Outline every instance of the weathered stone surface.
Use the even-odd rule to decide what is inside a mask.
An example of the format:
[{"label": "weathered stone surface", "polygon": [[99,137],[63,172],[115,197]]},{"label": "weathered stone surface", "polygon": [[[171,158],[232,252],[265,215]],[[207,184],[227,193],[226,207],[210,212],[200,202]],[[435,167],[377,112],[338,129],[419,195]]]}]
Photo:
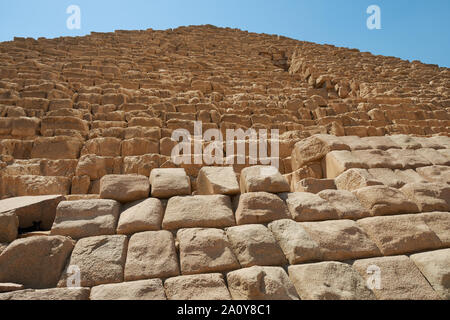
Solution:
[{"label": "weathered stone surface", "polygon": [[374,217],[367,218],[358,221],[358,225],[366,231],[369,236],[377,245],[384,255],[394,255],[410,253],[426,250],[431,250],[440,248],[442,244],[438,237],[427,225],[424,221],[421,215],[402,215],[400,216]]},{"label": "weathered stone surface", "polygon": [[[24,289],[24,285],[20,284],[10,283],[0,283],[0,293],[3,293],[17,291],[22,290]],[[1,297],[0,299],[1,301]]]},{"label": "weathered stone surface", "polygon": [[22,197],[6,199],[0,201],[0,213],[13,212],[19,219],[19,226],[22,228],[28,228],[33,226],[33,222],[41,222],[40,227],[45,230],[50,230],[56,215],[56,209],[59,203],[64,200],[64,196],[37,196],[35,197]]},{"label": "weathered stone surface", "polygon": [[292,265],[310,261],[316,261],[320,259],[320,251],[319,244],[314,240],[310,236],[302,225],[292,220],[279,220],[271,223],[268,227],[273,234],[290,264]]},{"label": "weathered stone surface", "polygon": [[150,176],[151,190],[151,196],[158,198],[169,198],[175,196],[191,195],[190,179],[188,178],[184,169],[174,169],[170,168],[168,169],[153,169]]},{"label": "weathered stone surface", "polygon": [[242,226],[227,228],[226,233],[231,244],[234,252],[239,261],[240,265],[245,268],[257,265],[260,266],[282,266],[288,263],[282,251],[271,232],[264,225],[246,225]]},{"label": "weathered stone surface", "polygon": [[48,176],[26,175],[22,175],[14,176],[6,175],[2,177],[5,192],[2,193],[13,197],[32,196],[59,195],[66,195],[70,193],[71,182],[71,178],[60,176]]},{"label": "weathered stone surface", "polygon": [[19,225],[19,220],[17,216],[14,212],[7,212],[3,213],[0,213],[0,243],[8,243],[13,241],[17,238]]},{"label": "weathered stone surface", "polygon": [[283,200],[278,196],[274,194],[263,192],[252,192],[250,193],[242,194],[239,199],[239,204],[236,213],[236,220],[238,225],[261,223],[261,224],[270,222],[276,220],[289,218],[290,217],[288,209]]},{"label": "weathered stone surface", "polygon": [[63,235],[72,237],[74,239],[103,235],[112,235],[116,233],[117,223],[120,211],[120,204],[113,200],[105,200],[91,200],[63,201],[58,206],[55,221],[51,230],[51,235]]},{"label": "weathered stone surface", "polygon": [[441,183],[445,183],[450,184],[450,167],[448,166],[431,166],[427,167],[417,168],[417,172],[427,180],[430,182]]},{"label": "weathered stone surface", "polygon": [[369,186],[382,185],[382,182],[379,181],[374,177],[365,169],[350,169],[340,175],[335,179],[335,183],[338,190],[343,190],[352,191]]},{"label": "weathered stone surface", "polygon": [[58,281],[66,261],[73,249],[75,244],[71,239],[60,236],[54,236],[50,237],[34,237],[16,240],[5,249],[0,256],[0,282],[10,282],[22,284],[26,287],[31,288],[39,289],[56,287]]},{"label": "weathered stone surface", "polygon": [[179,275],[179,266],[173,236],[169,231],[149,231],[135,234],[130,238],[129,243],[124,275],[125,281],[133,281],[146,279],[171,277]]},{"label": "weathered stone surface", "polygon": [[35,158],[54,159],[54,160],[61,159],[78,159],[82,145],[82,143],[80,140],[73,138],[59,136],[57,137],[42,137],[38,138],[34,141],[33,146],[31,153],[31,158]]},{"label": "weathered stone surface", "polygon": [[350,265],[337,262],[325,262],[321,263],[309,264],[289,267],[289,276],[302,300],[375,300],[375,297],[371,290],[367,287],[365,282],[358,272],[355,271]]},{"label": "weathered stone surface", "polygon": [[285,177],[283,177],[277,168],[269,166],[252,166],[254,167],[249,167],[242,170],[240,178],[240,185],[241,193],[244,194],[250,192],[263,192],[276,193],[289,192],[290,188],[289,184]]},{"label": "weathered stone surface", "polygon": [[411,255],[410,258],[413,261],[420,271],[426,278],[436,292],[440,295],[442,299],[450,300],[450,249],[441,250],[428,252]]},{"label": "weathered stone surface", "polygon": [[447,247],[450,246],[450,212],[432,212],[430,213],[426,213],[421,215],[423,219],[428,226],[437,236],[441,241],[443,246]]},{"label": "weathered stone surface", "polygon": [[360,219],[364,217],[370,216],[369,211],[364,208],[361,204],[356,196],[352,193],[348,191],[344,190],[324,190],[318,194],[321,198],[327,201],[329,205],[337,211],[337,215],[339,219],[348,219],[355,220]]},{"label": "weathered stone surface", "polygon": [[201,275],[193,275],[183,276],[167,279],[164,284],[164,285],[168,300],[231,300],[230,294],[226,285],[222,274],[203,274]]},{"label": "weathered stone surface", "polygon": [[394,214],[415,213],[419,211],[417,205],[413,202],[407,199],[403,193],[396,189],[385,186],[373,186],[356,190],[354,193],[364,207],[371,212],[373,216],[389,215]]},{"label": "weathered stone surface", "polygon": [[406,182],[401,177],[397,176],[393,170],[388,168],[375,168],[373,169],[369,169],[368,171],[371,176],[376,177],[376,180],[389,187],[396,188],[400,188],[404,186]]},{"label": "weathered stone surface", "polygon": [[371,257],[379,255],[380,253],[376,245],[371,241],[367,235],[354,221],[348,220],[339,220],[337,221],[311,222],[301,223],[301,224],[314,242],[318,244],[320,252],[319,258],[320,260],[335,261],[341,261],[358,258],[367,257]]},{"label": "weathered stone surface", "polygon": [[122,235],[114,235],[110,236],[102,236],[83,238],[77,242],[71,256],[58,284],[59,287],[71,287],[70,278],[78,267],[80,272],[80,285],[83,287],[91,287],[103,284],[114,283],[119,283],[123,281],[124,266],[126,257],[128,240],[126,236]]},{"label": "weathered stone surface", "polygon": [[328,153],[324,159],[325,176],[329,179],[333,179],[337,177],[346,171],[353,168],[357,168],[368,169],[367,165],[355,156],[352,152],[348,151],[333,151]]},{"label": "weathered stone surface", "polygon": [[421,212],[444,211],[450,211],[450,185],[445,184],[429,183],[415,183],[405,185],[401,190],[409,199],[416,203],[418,207]]},{"label": "weathered stone surface", "polygon": [[57,301],[62,300],[62,301],[77,300],[89,300],[90,288],[54,288],[52,289],[33,290],[31,289],[0,294],[0,300],[10,300],[27,301],[34,300],[53,301],[53,300]]},{"label": "weathered stone surface", "polygon": [[200,195],[211,195],[216,194],[231,195],[240,194],[240,189],[236,175],[232,167],[203,167],[200,171],[197,178],[197,193]]},{"label": "weathered stone surface", "polygon": [[103,199],[110,199],[118,201],[122,203],[127,203],[148,198],[150,190],[150,183],[148,178],[144,176],[136,175],[105,175],[100,181],[100,197]]},{"label": "weathered stone surface", "polygon": [[416,150],[417,154],[425,158],[431,163],[434,165],[443,166],[450,166],[450,157],[445,154],[446,153],[439,151],[441,150],[437,150],[430,148],[424,148]]},{"label": "weathered stone surface", "polygon": [[240,265],[233,252],[232,247],[224,231],[219,229],[210,229],[194,228],[192,229],[182,229],[177,232],[177,240],[179,244],[181,271],[183,275],[187,275],[218,272],[224,272],[240,268]]},{"label": "weathered stone surface", "polygon": [[[353,266],[366,281],[372,283],[371,279],[376,275],[367,271],[375,270],[379,270],[380,282],[377,284],[375,280],[373,291],[377,299],[382,300],[437,300],[439,297],[411,260],[406,256],[397,256],[393,257],[387,257],[358,260],[354,262]],[[379,289],[376,288],[379,284]]]},{"label": "weathered stone surface", "polygon": [[117,233],[120,234],[131,235],[135,233],[160,230],[164,211],[161,201],[155,198],[148,198],[150,199],[137,201],[129,204],[124,207],[120,215],[117,229]]},{"label": "weathered stone surface", "polygon": [[293,285],[285,271],[280,267],[266,267],[254,266],[254,267],[243,269],[228,273],[227,280],[230,292],[233,300],[299,300],[297,293]]},{"label": "weathered stone surface", "polygon": [[323,179],[307,178],[302,180],[296,184],[296,190],[292,190],[295,192],[304,192],[317,194],[318,193],[325,190],[332,190],[336,189],[336,185],[335,184],[334,179]]},{"label": "weathered stone surface", "polygon": [[116,300],[114,301],[123,300],[166,300],[166,297],[163,285],[161,279],[154,279],[150,280],[144,280],[114,284],[107,284],[94,287],[91,289],[90,300]]},{"label": "weathered stone surface", "polygon": [[208,196],[200,196],[172,197],[168,202],[162,225],[165,230],[174,230],[182,228],[208,227],[215,228],[222,228],[236,225],[235,219],[231,207],[231,201],[228,196],[220,195],[212,195]]},{"label": "weathered stone surface", "polygon": [[336,220],[338,217],[338,211],[328,202],[322,198],[318,195],[310,193],[301,193],[298,192],[294,193],[290,193],[286,195],[286,202],[289,209],[291,215],[293,219],[299,222],[313,221],[332,220]]}]

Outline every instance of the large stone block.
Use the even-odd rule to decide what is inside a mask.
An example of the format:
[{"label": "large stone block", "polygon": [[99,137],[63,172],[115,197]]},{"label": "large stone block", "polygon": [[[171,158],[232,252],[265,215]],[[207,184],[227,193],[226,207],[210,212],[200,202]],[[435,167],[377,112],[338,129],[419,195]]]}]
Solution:
[{"label": "large stone block", "polygon": [[331,207],[337,210],[339,219],[348,219],[355,220],[360,219],[364,217],[370,216],[370,212],[363,207],[356,196],[352,193],[348,191],[342,190],[324,190],[318,194],[321,198],[327,201]]},{"label": "large stone block", "polygon": [[236,220],[238,225],[249,224],[261,224],[270,222],[281,219],[286,219],[290,217],[288,209],[285,203],[281,198],[274,194],[263,192],[254,192],[243,194],[239,197],[239,204],[236,213]]},{"label": "large stone block", "polygon": [[151,192],[152,197],[159,198],[168,198],[176,196],[190,195],[191,193],[190,179],[186,174],[185,170],[181,168],[171,168],[167,169],[153,169],[150,174]]},{"label": "large stone block", "polygon": [[158,300],[156,301],[166,300],[166,297],[163,285],[161,279],[153,279],[149,280],[143,280],[130,282],[126,282],[114,284],[108,284],[96,286],[91,289],[90,300],[112,300],[116,301],[123,300],[121,301],[152,300]]},{"label": "large stone block", "polygon": [[164,284],[168,300],[232,300],[222,274],[214,274],[191,275],[172,278],[166,280]]},{"label": "large stone block", "polygon": [[252,166],[254,167],[249,167],[242,170],[240,178],[240,188],[242,194],[249,192],[260,192],[281,193],[290,191],[290,187],[288,182],[285,177],[281,175],[277,168],[269,166]]},{"label": "large stone block", "polygon": [[338,190],[343,190],[352,191],[370,186],[380,185],[384,184],[378,180],[365,169],[351,169],[346,171],[340,175],[335,179],[335,183]]},{"label": "large stone block", "polygon": [[444,211],[450,211],[450,185],[446,184],[430,183],[414,183],[405,185],[401,190],[408,198],[416,204],[421,212]]},{"label": "large stone block", "polygon": [[34,141],[32,150],[31,151],[31,158],[36,158],[51,159],[55,160],[60,159],[78,159],[82,145],[81,141],[77,139],[63,136],[59,136],[55,137],[45,137],[38,138]]},{"label": "large stone block", "polygon": [[150,191],[150,184],[149,180],[146,176],[134,175],[105,175],[100,181],[100,197],[103,199],[110,199],[118,201],[122,203],[127,203],[148,198]]},{"label": "large stone block", "polygon": [[77,201],[67,201],[61,202],[58,206],[55,221],[51,230],[51,235],[63,235],[72,237],[74,239],[103,235],[112,235],[116,233],[117,223],[120,211],[120,204],[113,200],[79,200]]},{"label": "large stone block", "polygon": [[42,289],[56,287],[57,284],[64,267],[67,259],[74,248],[75,242],[68,238],[60,236],[52,236],[50,237],[35,237],[20,239],[16,240],[5,249],[0,256],[0,282],[9,282],[21,284],[28,288]]},{"label": "large stone block", "polygon": [[430,213],[426,213],[421,215],[425,222],[428,226],[437,236],[441,241],[443,246],[448,247],[450,246],[450,212],[432,212]]},{"label": "large stone block", "polygon": [[90,288],[55,288],[51,289],[47,289],[35,290],[30,289],[0,294],[0,300],[32,301],[70,301],[89,300]]},{"label": "large stone block", "polygon": [[208,196],[197,196],[175,197],[171,198],[168,202],[162,225],[163,229],[170,230],[174,230],[182,228],[193,228],[197,227],[212,228],[223,228],[236,225],[235,219],[231,207],[231,201],[228,196],[220,195],[212,195]]},{"label": "large stone block", "polygon": [[0,243],[8,243],[13,241],[17,238],[19,225],[19,220],[17,216],[14,212],[7,212],[3,213],[0,213]]},{"label": "large stone block", "polygon": [[236,175],[232,167],[203,167],[200,171],[197,178],[197,193],[200,195],[210,195],[217,194],[232,195],[239,194],[240,190]]},{"label": "large stone block", "polygon": [[326,178],[333,179],[337,177],[346,171],[353,168],[359,168],[366,169],[369,167],[355,156],[352,152],[348,151],[332,151],[325,156],[324,161],[324,165]]},{"label": "large stone block", "polygon": [[131,235],[135,233],[149,231],[156,231],[160,230],[164,211],[161,201],[155,198],[151,198],[146,200],[134,202],[129,204],[124,207],[120,215],[117,230],[117,234],[122,234]]},{"label": "large stone block", "polygon": [[318,195],[310,193],[303,193],[297,192],[295,193],[290,193],[286,195],[286,202],[289,209],[291,215],[293,219],[299,222],[314,221],[330,220],[334,220],[338,219],[338,211],[327,201]]}]

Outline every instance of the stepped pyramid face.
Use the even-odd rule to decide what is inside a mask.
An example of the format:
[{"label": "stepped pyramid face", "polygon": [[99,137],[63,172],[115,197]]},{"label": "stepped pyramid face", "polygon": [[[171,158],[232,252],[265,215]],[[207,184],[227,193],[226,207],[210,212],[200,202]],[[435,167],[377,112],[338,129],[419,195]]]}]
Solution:
[{"label": "stepped pyramid face", "polygon": [[118,31],[73,38],[37,39],[18,38],[0,45],[0,300],[22,299],[450,299],[450,69],[331,46],[207,25],[160,31]]}]

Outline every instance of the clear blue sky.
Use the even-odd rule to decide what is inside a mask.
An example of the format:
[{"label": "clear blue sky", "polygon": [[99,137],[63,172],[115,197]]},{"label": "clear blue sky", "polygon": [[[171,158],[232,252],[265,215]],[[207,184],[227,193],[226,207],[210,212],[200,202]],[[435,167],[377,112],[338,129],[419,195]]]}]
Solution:
[{"label": "clear blue sky", "polygon": [[[259,33],[278,34],[301,40],[354,48],[382,55],[395,56],[409,60],[420,60],[427,63],[450,67],[450,0],[276,0],[99,0],[0,0],[0,41],[9,41],[15,36],[39,38],[43,37],[52,38],[62,36],[88,35],[91,31],[108,32],[120,29],[164,29],[187,25],[212,24],[217,26],[238,28]],[[367,7],[373,4],[378,5],[381,9],[382,30],[367,30],[366,21],[369,16],[366,12]],[[73,4],[81,7],[81,30],[68,30],[65,22],[69,16],[66,12],[67,7]]]}]

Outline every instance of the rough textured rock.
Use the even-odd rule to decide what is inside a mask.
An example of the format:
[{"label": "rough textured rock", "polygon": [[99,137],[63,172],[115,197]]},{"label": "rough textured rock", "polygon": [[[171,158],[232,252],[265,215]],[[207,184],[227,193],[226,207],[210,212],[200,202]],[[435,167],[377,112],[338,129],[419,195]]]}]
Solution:
[{"label": "rough textured rock", "polygon": [[73,249],[75,244],[71,239],[60,236],[54,236],[50,237],[34,237],[16,240],[7,247],[0,256],[0,282],[11,282],[21,284],[28,288],[40,289],[56,287],[58,281],[65,265],[66,261]]},{"label": "rough textured rock", "polygon": [[13,212],[19,219],[19,226],[22,228],[27,228],[32,227],[34,222],[41,222],[40,227],[45,230],[50,230],[55,219],[56,213],[56,209],[59,203],[64,200],[64,196],[26,196],[24,197],[20,197],[2,200],[0,202],[0,213],[9,212]]},{"label": "rough textured rock", "polygon": [[360,219],[366,217],[370,215],[369,211],[364,208],[361,204],[356,196],[352,193],[348,191],[342,190],[324,190],[318,194],[321,198],[327,201],[331,207],[337,210],[338,215],[339,219],[348,219],[355,220]]},{"label": "rough textured rock", "polygon": [[115,234],[120,210],[120,204],[113,200],[79,200],[77,201],[67,201],[61,202],[58,206],[55,221],[51,230],[51,235],[62,235],[69,236],[75,239],[94,236],[105,235],[111,235]]},{"label": "rough textured rock", "polygon": [[329,179],[333,179],[337,177],[346,171],[353,168],[357,168],[368,169],[367,165],[355,156],[352,152],[348,151],[333,151],[328,153],[324,159],[325,176]]},{"label": "rough textured rock", "polygon": [[354,193],[365,208],[370,211],[373,216],[377,216],[394,214],[415,213],[419,211],[417,205],[413,202],[407,199],[403,193],[396,189],[385,186],[373,186],[356,190]]},{"label": "rough textured rock", "polygon": [[322,191],[332,189],[336,189],[336,187],[334,179],[324,179],[306,178],[297,183],[295,192],[303,192],[312,193],[316,194]]},{"label": "rough textured rock", "polygon": [[446,300],[450,300],[450,249],[445,249],[443,250],[433,251],[411,255],[410,258],[412,260],[434,289],[441,297],[441,298]]},{"label": "rough textured rock", "polygon": [[127,203],[148,198],[150,190],[150,183],[148,178],[144,176],[134,175],[105,175],[100,181],[100,197],[103,199],[110,199],[118,201],[122,203]]},{"label": "rough textured rock", "polygon": [[222,274],[204,274],[202,275],[193,275],[183,276],[167,279],[164,284],[164,285],[168,300],[231,300],[230,294],[226,285]]},{"label": "rough textured rock", "polygon": [[250,193],[242,194],[239,199],[239,204],[236,211],[236,220],[238,225],[259,223],[261,224],[270,222],[276,220],[289,218],[290,217],[288,209],[283,200],[278,196],[274,194],[263,192],[252,192]]},{"label": "rough textured rock", "polygon": [[141,233],[135,234],[129,240],[124,276],[125,281],[133,281],[146,279],[171,277],[179,275],[179,266],[173,238],[172,234],[167,231],[150,231]]},{"label": "rough textured rock", "polygon": [[0,293],[3,293],[16,291],[23,290],[24,288],[24,286],[20,284],[10,283],[0,283]]},{"label": "rough textured rock", "polygon": [[181,271],[183,275],[188,275],[204,273],[224,272],[240,268],[240,265],[233,252],[232,247],[224,231],[217,229],[208,229],[194,228],[192,229],[182,229],[177,232],[177,240],[179,244]]},{"label": "rough textured rock", "polygon": [[231,201],[228,196],[220,195],[212,195],[208,196],[200,196],[172,197],[168,202],[162,225],[163,229],[172,230],[183,228],[207,227],[216,228],[221,228],[233,226],[236,224],[232,209],[231,208]]},{"label": "rough textured rock", "polygon": [[340,175],[335,179],[335,182],[337,189],[342,190],[353,191],[362,188],[370,186],[382,185],[382,182],[379,181],[366,170],[364,169],[351,169],[346,171]]},{"label": "rough textured rock", "polygon": [[200,195],[211,195],[216,194],[231,195],[240,194],[240,189],[236,175],[232,167],[203,167],[200,171],[197,178],[197,193]]},{"label": "rough textured rock", "polygon": [[277,168],[269,166],[255,166],[243,169],[240,178],[240,185],[241,193],[244,194],[248,192],[264,192],[275,193],[290,192],[290,187],[288,181],[281,175]]},{"label": "rough textured rock", "polygon": [[417,204],[418,207],[421,212],[444,211],[450,211],[450,185],[445,184],[429,183],[414,183],[405,185],[401,190],[410,200]]},{"label": "rough textured rock", "polygon": [[445,183],[450,184],[450,167],[446,166],[430,166],[428,167],[418,168],[417,171],[420,175],[430,182],[443,183]]},{"label": "rough textured rock", "polygon": [[337,261],[342,261],[350,259],[365,257],[371,257],[379,255],[379,251],[375,244],[371,241],[365,232],[358,226],[356,222],[349,220],[340,220],[336,221],[312,222],[301,223],[313,241],[317,243],[320,249],[320,260]]},{"label": "rough textured rock", "polygon": [[119,283],[123,281],[124,266],[126,257],[128,240],[126,236],[122,235],[114,235],[110,236],[102,236],[83,238],[77,242],[71,256],[58,284],[59,287],[71,287],[71,279],[76,269],[73,268],[79,268],[80,274],[80,285],[83,287],[91,287],[103,284],[112,283]]},{"label": "rough textured rock", "polygon": [[152,197],[161,198],[168,198],[176,196],[190,195],[191,193],[190,179],[188,177],[184,169],[171,169],[153,169],[150,176],[151,189],[151,193]]},{"label": "rough textured rock", "polygon": [[337,262],[324,262],[322,263],[309,264],[289,267],[289,276],[302,300],[375,300],[375,296],[367,286],[364,280],[359,273],[354,270],[350,265]]},{"label": "rough textured rock", "polygon": [[437,236],[441,241],[443,246],[450,247],[450,212],[434,212],[430,213],[426,213],[422,215],[423,219],[428,226]]},{"label": "rough textured rock", "polygon": [[231,295],[234,300],[299,300],[298,296],[293,285],[285,271],[279,267],[264,267],[254,266],[254,267],[243,269],[228,273],[227,280]]},{"label": "rough textured rock", "polygon": [[116,300],[114,301],[123,300],[166,300],[166,297],[162,281],[159,279],[154,279],[150,280],[143,280],[131,282],[126,282],[115,284],[107,284],[94,287],[91,289],[90,300]]},{"label": "rough textured rock", "polygon": [[246,225],[242,226],[227,228],[226,233],[231,244],[234,252],[239,261],[240,265],[245,268],[257,265],[260,266],[282,266],[288,263],[282,251],[271,232],[264,225]]},{"label": "rough textured rock", "polygon": [[0,213],[0,243],[8,243],[13,241],[17,238],[19,225],[19,220],[17,216],[14,212],[7,212],[3,213]]},{"label": "rough textured rock", "polygon": [[[411,260],[406,256],[397,256],[393,257],[386,257],[358,260],[354,262],[353,266],[367,282],[374,284],[373,291],[377,299],[382,300],[437,300],[439,297]],[[373,273],[367,272],[372,270],[379,271],[380,282],[377,284],[375,279],[374,283],[370,280],[378,275]],[[379,284],[379,289],[376,288]]]},{"label": "rough textured rock", "polygon": [[302,225],[292,220],[280,220],[273,222],[268,226],[284,253],[290,264],[299,264],[304,262],[320,260],[320,251],[319,244],[313,240]]},{"label": "rough textured rock", "polygon": [[31,289],[0,294],[0,300],[9,300],[28,301],[33,300],[56,301],[63,300],[61,301],[78,300],[89,300],[90,288],[52,288],[54,289],[49,289],[33,290]]},{"label": "rough textured rock", "polygon": [[436,249],[441,247],[442,243],[436,235],[427,225],[424,221],[421,215],[402,215],[400,216],[374,217],[363,219],[358,221],[358,225],[365,230],[370,237],[377,245],[380,249],[383,255],[394,255],[417,252],[424,250]]},{"label": "rough textured rock", "polygon": [[318,195],[309,193],[301,193],[297,192],[295,193],[290,193],[286,195],[286,202],[289,209],[291,215],[293,219],[299,222],[311,221],[334,220],[338,219],[338,211],[328,202],[322,198]]},{"label": "rough textured rock", "polygon": [[164,209],[160,200],[155,198],[148,198],[150,199],[134,202],[129,204],[124,207],[120,215],[117,228],[117,233],[120,234],[130,235],[141,232],[150,231],[156,231],[161,229],[162,220],[164,212]]}]

